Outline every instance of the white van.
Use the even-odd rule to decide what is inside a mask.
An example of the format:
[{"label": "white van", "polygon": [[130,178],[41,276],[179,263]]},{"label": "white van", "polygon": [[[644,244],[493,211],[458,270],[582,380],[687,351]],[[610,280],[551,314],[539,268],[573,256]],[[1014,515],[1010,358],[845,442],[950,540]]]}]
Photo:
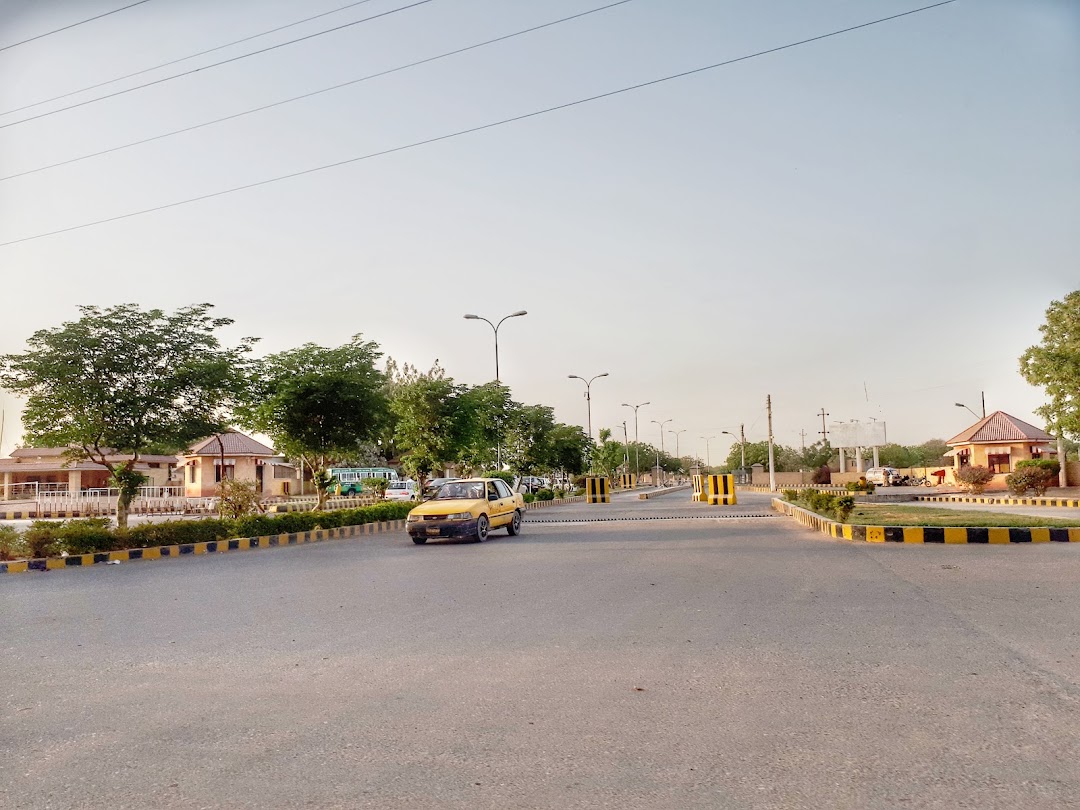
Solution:
[{"label": "white van", "polygon": [[399,480],[389,482],[384,496],[386,500],[395,501],[414,501],[418,500],[418,483],[412,480]]},{"label": "white van", "polygon": [[901,476],[896,468],[888,467],[875,467],[867,470],[864,474],[867,481],[878,486],[887,486],[899,484]]}]

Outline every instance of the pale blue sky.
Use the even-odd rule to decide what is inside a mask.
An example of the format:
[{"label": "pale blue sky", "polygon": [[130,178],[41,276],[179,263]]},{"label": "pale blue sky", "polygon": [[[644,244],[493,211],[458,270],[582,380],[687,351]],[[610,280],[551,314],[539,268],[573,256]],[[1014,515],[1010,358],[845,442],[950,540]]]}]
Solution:
[{"label": "pale blue sky", "polygon": [[[332,346],[361,331],[396,358],[426,367],[436,358],[461,382],[484,383],[493,373],[491,330],[460,317],[471,310],[493,319],[523,307],[531,313],[502,327],[501,375],[520,401],[551,404],[561,420],[585,424],[583,385],[565,376],[611,373],[593,387],[593,427],[622,425],[625,401],[654,403],[641,411],[641,437],[658,443],[654,417],[683,430],[681,450],[705,454],[703,437],[746,424],[748,440],[765,438],[764,395],[774,396],[776,440],[797,447],[801,428],[815,439],[822,405],[834,420],[884,418],[897,442],[950,437],[973,420],[953,402],[1000,408],[1028,420],[1042,397],[1016,374],[1016,357],[1033,342],[1048,302],[1080,287],[1080,6],[1068,0],[963,0],[894,22],[505,127],[176,209],[0,249],[4,299],[0,351],[19,351],[30,332],[75,317],[77,304],[132,302],[169,308],[206,300],[270,352],[312,341]],[[760,50],[917,7],[921,2],[833,0],[636,0],[621,7],[511,41],[175,138],[0,184],[0,242],[189,197],[414,141]],[[598,6],[602,0],[436,0],[424,6],[194,76],[0,131],[0,176],[273,101]],[[152,2],[0,54],[0,112],[343,5],[345,0]],[[0,46],[126,3],[0,0]],[[377,1],[199,60],[204,63],[406,4]],[[12,399],[0,393],[9,420],[2,453],[13,447]]]}]

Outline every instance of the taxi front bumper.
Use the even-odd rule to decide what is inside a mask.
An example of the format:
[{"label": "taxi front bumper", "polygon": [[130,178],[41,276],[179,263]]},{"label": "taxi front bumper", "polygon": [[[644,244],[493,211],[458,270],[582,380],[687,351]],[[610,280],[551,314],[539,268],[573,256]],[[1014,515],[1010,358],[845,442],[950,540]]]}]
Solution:
[{"label": "taxi front bumper", "polygon": [[407,530],[411,537],[417,538],[460,537],[475,536],[477,532],[477,518],[465,520],[426,520],[410,522],[407,526]]}]

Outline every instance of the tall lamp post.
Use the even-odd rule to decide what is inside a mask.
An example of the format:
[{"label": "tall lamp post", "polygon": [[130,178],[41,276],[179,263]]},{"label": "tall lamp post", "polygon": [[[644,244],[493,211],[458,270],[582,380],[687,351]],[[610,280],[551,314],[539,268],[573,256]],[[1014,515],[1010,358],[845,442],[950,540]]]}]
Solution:
[{"label": "tall lamp post", "polygon": [[489,320],[474,314],[465,314],[464,318],[470,320],[480,320],[485,322],[492,327],[494,333],[496,382],[500,382],[499,363],[498,340],[498,329],[506,319],[528,315],[526,310],[521,310],[508,315],[499,320],[497,324],[494,324]]},{"label": "tall lamp post", "polygon": [[706,441],[707,457],[707,461],[706,465],[707,469],[711,470],[711,465],[710,444],[711,440],[715,439],[715,436],[706,437],[702,436],[701,439]]},{"label": "tall lamp post", "polygon": [[741,453],[741,464],[740,468],[744,474],[746,465],[745,452],[745,438],[741,428],[742,439],[729,431],[722,431],[722,434],[731,435],[734,439],[739,440]]},{"label": "tall lamp post", "polygon": [[[520,310],[503,317],[497,324],[493,324],[490,320],[473,314],[465,314],[464,318],[470,320],[480,320],[485,322],[492,327],[494,334],[495,360],[495,371],[496,373],[495,382],[500,383],[498,340],[498,332],[499,328],[506,319],[524,316],[528,314],[526,310]],[[501,470],[501,434],[497,446],[497,463],[499,470]]]},{"label": "tall lamp post", "polygon": [[679,436],[682,432],[686,432],[686,429],[679,430],[668,430],[669,434],[673,434],[676,439],[676,457],[679,461],[681,470],[681,457],[679,449]]},{"label": "tall lamp post", "polygon": [[610,375],[606,372],[589,379],[573,374],[567,376],[571,379],[578,379],[584,382],[586,386],[586,392],[585,397],[587,401],[588,421],[588,432],[590,439],[592,438],[591,417],[591,386],[592,382],[599,378],[608,376]]},{"label": "tall lamp post", "polygon": [[635,472],[640,471],[640,450],[639,443],[638,420],[638,409],[643,406],[651,404],[647,401],[642,403],[634,405],[627,403],[622,403],[622,407],[631,407],[634,411],[635,435]]},{"label": "tall lamp post", "polygon": [[977,419],[986,417],[984,412],[983,417],[979,417],[977,413],[969,407],[962,403],[957,402],[955,405],[957,407],[965,408],[974,415]]},{"label": "tall lamp post", "polygon": [[[674,420],[670,418],[666,420],[649,420],[653,423],[659,426],[661,442],[660,452],[666,454],[664,447],[664,425]],[[659,455],[658,454],[657,461],[656,477],[657,479],[656,485],[659,486],[659,481],[661,474],[659,459]]]}]

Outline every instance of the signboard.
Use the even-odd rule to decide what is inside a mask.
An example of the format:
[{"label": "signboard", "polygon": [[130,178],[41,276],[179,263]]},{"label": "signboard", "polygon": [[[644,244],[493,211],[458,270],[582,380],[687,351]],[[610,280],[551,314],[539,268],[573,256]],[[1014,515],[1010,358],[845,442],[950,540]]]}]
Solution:
[{"label": "signboard", "polygon": [[834,447],[852,448],[857,447],[879,447],[886,444],[886,427],[884,422],[879,421],[865,423],[859,422],[835,423],[828,427],[828,437],[830,444]]}]

